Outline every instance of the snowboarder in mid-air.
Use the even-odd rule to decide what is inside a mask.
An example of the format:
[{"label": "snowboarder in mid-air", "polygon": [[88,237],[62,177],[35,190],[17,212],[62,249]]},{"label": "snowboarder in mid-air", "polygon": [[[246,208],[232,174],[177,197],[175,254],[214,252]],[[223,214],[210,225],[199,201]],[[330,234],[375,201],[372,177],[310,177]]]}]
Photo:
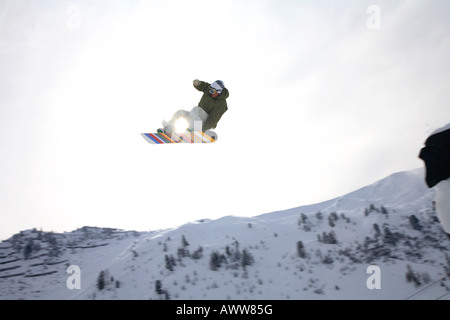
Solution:
[{"label": "snowboarder in mid-air", "polygon": [[448,125],[435,131],[429,136],[425,142],[425,146],[421,150],[419,156],[425,162],[426,172],[425,182],[430,188],[435,187],[436,191],[436,196],[435,200],[438,217],[445,232],[450,236],[450,123]]},{"label": "snowboarder in mid-air", "polygon": [[215,128],[223,115],[228,109],[226,100],[229,96],[228,90],[225,86],[223,81],[217,80],[211,84],[197,79],[193,81],[194,87],[199,91],[204,92],[197,106],[190,111],[182,110],[177,111],[169,121],[163,121],[163,128],[158,130],[158,132],[163,132],[169,135],[175,132],[194,131],[203,131],[211,137],[217,140],[217,134],[210,130]]}]

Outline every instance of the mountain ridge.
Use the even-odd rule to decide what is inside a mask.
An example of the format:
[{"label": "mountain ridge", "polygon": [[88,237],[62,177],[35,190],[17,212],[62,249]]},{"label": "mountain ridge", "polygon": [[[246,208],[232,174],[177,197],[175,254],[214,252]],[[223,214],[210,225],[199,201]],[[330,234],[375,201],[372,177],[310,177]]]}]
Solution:
[{"label": "mountain ridge", "polygon": [[[448,252],[450,243],[440,225],[433,207],[434,191],[423,186],[423,170],[417,169],[394,174],[350,193],[324,202],[248,217],[227,216],[214,220],[204,219],[188,223],[175,228],[144,232],[122,230],[110,228],[86,227],[62,234],[31,230],[23,231],[0,243],[0,299],[278,299],[404,299],[410,297],[422,299],[448,298],[450,267]],[[370,290],[367,285],[367,269],[374,264],[381,269],[381,289]],[[67,272],[69,266],[80,267],[81,289],[69,289],[67,283],[70,276]],[[420,294],[414,294],[426,286],[431,286]]]}]

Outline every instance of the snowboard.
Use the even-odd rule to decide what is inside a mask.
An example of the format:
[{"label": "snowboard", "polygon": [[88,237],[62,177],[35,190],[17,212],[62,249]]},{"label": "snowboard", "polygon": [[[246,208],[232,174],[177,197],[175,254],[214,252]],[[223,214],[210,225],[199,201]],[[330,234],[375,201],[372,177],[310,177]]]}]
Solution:
[{"label": "snowboard", "polygon": [[194,131],[196,132],[174,133],[168,134],[163,132],[153,133],[141,133],[144,139],[151,144],[164,144],[185,143],[191,143],[189,144],[198,143],[212,143],[216,141],[216,140],[205,133],[200,131]]}]

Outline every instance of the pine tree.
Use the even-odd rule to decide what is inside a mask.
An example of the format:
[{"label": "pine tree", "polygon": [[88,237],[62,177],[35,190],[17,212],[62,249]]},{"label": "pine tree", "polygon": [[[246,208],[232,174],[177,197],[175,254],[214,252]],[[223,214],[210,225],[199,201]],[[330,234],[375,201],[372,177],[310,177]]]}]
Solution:
[{"label": "pine tree", "polygon": [[307,222],[307,218],[306,214],[302,213],[301,214],[301,219],[303,223],[306,223]]},{"label": "pine tree", "polygon": [[155,287],[155,292],[159,295],[163,294],[164,292],[164,290],[162,288],[162,284],[160,280],[156,280]]},{"label": "pine tree", "polygon": [[377,237],[381,235],[381,233],[379,225],[376,223],[375,224],[374,222],[373,227],[375,231],[375,237]]},{"label": "pine tree", "polygon": [[186,239],[184,235],[182,237],[182,244],[185,249],[187,246],[189,246],[189,244]]},{"label": "pine tree", "polygon": [[246,266],[249,266],[253,264],[254,263],[254,259],[251,253],[246,249],[244,249],[242,255],[242,265],[244,268],[244,270]]},{"label": "pine tree", "polygon": [[446,252],[445,257],[445,261],[447,264],[448,265],[444,266],[445,274],[446,272],[447,277],[450,277],[450,259],[447,254]]},{"label": "pine tree", "polygon": [[105,286],[105,273],[102,269],[102,272],[101,270],[97,279],[97,289],[99,290],[103,290]]},{"label": "pine tree", "polygon": [[418,218],[417,218],[414,214],[409,217],[409,222],[411,226],[414,230],[422,230],[422,226],[421,226]]},{"label": "pine tree", "polygon": [[446,252],[445,254],[446,266],[445,264],[444,269],[446,273],[446,275],[450,277],[450,259],[448,255],[447,254]]},{"label": "pine tree", "polygon": [[23,253],[24,255],[24,259],[27,260],[31,255],[33,251],[33,240],[31,239],[29,239],[27,244],[25,245]]},{"label": "pine tree", "polygon": [[409,282],[413,282],[415,285],[417,287],[421,285],[420,276],[413,271],[410,265],[407,265],[407,271],[405,275],[406,277],[406,281]]},{"label": "pine tree", "polygon": [[334,260],[331,256],[332,255],[328,254],[323,258],[322,263],[325,264],[331,264],[335,261]]},{"label": "pine tree", "polygon": [[324,231],[322,234],[322,242],[326,244],[330,243],[329,242],[328,238],[329,240],[328,234]]},{"label": "pine tree", "polygon": [[334,221],[330,215],[328,219],[329,226],[333,228],[334,226],[335,228],[335,224]]},{"label": "pine tree", "polygon": [[297,253],[300,258],[305,258],[306,256],[306,252],[303,244],[302,241],[298,241],[297,244]]},{"label": "pine tree", "polygon": [[318,220],[322,220],[323,216],[322,212],[321,211],[317,211],[319,212],[316,212],[316,217]]},{"label": "pine tree", "polygon": [[336,244],[338,243],[335,232],[334,231],[330,231],[329,234],[329,243],[332,244]]},{"label": "pine tree", "polygon": [[229,256],[229,258],[232,254],[232,252],[229,246],[227,244],[225,250],[227,256]]},{"label": "pine tree", "polygon": [[330,218],[334,220],[335,221],[337,221],[339,218],[336,212],[331,212],[330,214]]},{"label": "pine tree", "polygon": [[390,244],[395,246],[397,242],[397,238],[395,236],[390,230],[387,226],[384,229],[384,239],[385,243]]},{"label": "pine tree", "polygon": [[172,271],[174,270],[173,265],[174,267],[174,259],[172,259],[167,255],[165,255],[165,263],[166,269],[170,270],[168,271]]},{"label": "pine tree", "polygon": [[196,250],[195,250],[193,254],[191,256],[192,259],[201,259],[203,255],[202,252],[203,252],[203,248],[201,246]]},{"label": "pine tree", "polygon": [[220,255],[218,252],[214,251],[211,253],[210,260],[210,269],[214,271],[215,271],[220,268],[221,264],[221,260]]},{"label": "pine tree", "polygon": [[329,231],[331,232],[327,233],[324,231],[322,234],[322,236],[318,235],[318,239],[319,243],[320,241],[324,243],[325,244],[336,244],[338,243],[336,235],[334,231]]}]

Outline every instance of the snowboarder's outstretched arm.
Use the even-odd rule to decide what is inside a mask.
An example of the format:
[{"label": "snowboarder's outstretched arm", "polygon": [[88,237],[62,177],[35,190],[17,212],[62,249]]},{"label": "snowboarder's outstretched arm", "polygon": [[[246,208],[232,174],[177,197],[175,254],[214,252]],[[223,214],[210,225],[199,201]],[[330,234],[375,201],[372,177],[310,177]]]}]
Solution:
[{"label": "snowboarder's outstretched arm", "polygon": [[193,83],[194,87],[199,91],[206,93],[209,91],[210,84],[206,82],[202,81],[196,80],[193,81]]}]

